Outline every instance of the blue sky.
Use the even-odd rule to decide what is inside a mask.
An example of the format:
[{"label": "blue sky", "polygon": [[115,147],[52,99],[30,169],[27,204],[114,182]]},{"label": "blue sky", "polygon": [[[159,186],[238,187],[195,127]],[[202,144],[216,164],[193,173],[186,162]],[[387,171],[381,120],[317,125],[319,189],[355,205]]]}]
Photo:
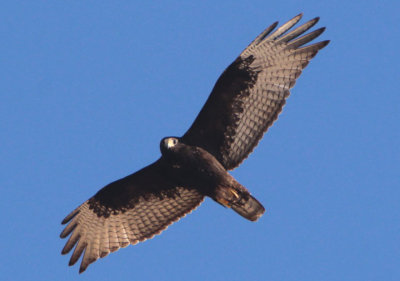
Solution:
[{"label": "blue sky", "polygon": [[[283,1],[153,1],[149,4],[135,1],[4,1],[0,7],[0,99],[0,136],[1,238],[0,271],[2,280],[177,280],[400,280],[400,189],[400,95],[398,89],[400,4],[396,1]],[[163,136],[182,135],[193,121],[218,77],[255,36],[277,19],[281,23],[304,11],[303,22],[316,16],[322,17],[318,26],[328,27],[321,40],[330,39],[331,43],[313,60],[298,81],[279,119],[265,136],[253,154],[232,174],[256,196],[268,210],[257,223],[251,223],[208,199],[196,211],[153,239],[121,250],[91,265],[85,273],[78,276],[78,267],[67,267],[68,257],[59,255],[64,243],[59,237],[63,217],[106,184],[135,171],[155,160],[159,155],[159,141]]]}]

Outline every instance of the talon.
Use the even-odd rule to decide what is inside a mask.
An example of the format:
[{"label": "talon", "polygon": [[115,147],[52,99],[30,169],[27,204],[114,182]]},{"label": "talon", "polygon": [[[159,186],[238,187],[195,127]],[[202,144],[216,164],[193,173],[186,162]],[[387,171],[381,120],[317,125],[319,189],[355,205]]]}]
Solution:
[{"label": "talon", "polygon": [[234,189],[230,189],[230,191],[238,200],[239,196],[238,194]]},{"label": "talon", "polygon": [[226,207],[229,207],[230,209],[229,201],[226,200],[222,198],[218,198],[217,201],[222,205]]}]

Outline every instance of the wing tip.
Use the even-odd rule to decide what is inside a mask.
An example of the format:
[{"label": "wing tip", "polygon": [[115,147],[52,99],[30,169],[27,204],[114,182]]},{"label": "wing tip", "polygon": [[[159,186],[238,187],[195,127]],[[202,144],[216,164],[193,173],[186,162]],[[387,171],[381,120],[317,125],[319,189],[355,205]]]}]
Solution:
[{"label": "wing tip", "polygon": [[315,31],[321,32],[318,34],[322,34],[326,29],[326,27],[322,27],[318,29]]},{"label": "wing tip", "polygon": [[65,247],[61,250],[61,255],[65,255],[69,253],[69,250],[66,250]]},{"label": "wing tip", "polygon": [[70,213],[62,220],[61,224],[64,225],[73,219],[80,211],[80,207],[77,208]]},{"label": "wing tip", "polygon": [[310,20],[306,23],[305,24],[309,23],[310,25],[308,29],[312,27],[317,24],[320,20],[320,17],[318,16]]},{"label": "wing tip", "polygon": [[97,258],[92,258],[85,260],[85,258],[83,258],[84,260],[83,259],[79,268],[79,274],[83,273],[88,267],[90,265],[99,259]]},{"label": "wing tip", "polygon": [[[325,40],[314,44],[314,46],[318,47],[317,48],[317,52],[326,47],[330,42],[330,40]],[[312,46],[311,44],[310,46]]]},{"label": "wing tip", "polygon": [[321,49],[327,46],[331,41],[332,40],[325,40],[320,42],[321,46]]},{"label": "wing tip", "polygon": [[[82,240],[80,240],[77,244],[74,251],[71,256],[70,260],[69,261],[69,266],[76,264],[76,263],[84,253],[86,251],[88,244],[86,241]],[[84,242],[81,242],[82,241]],[[81,264],[82,266],[82,263]]]},{"label": "wing tip", "polygon": [[297,19],[295,18],[301,19],[303,17],[304,13],[302,12],[300,12],[300,13],[296,15],[293,19]]}]

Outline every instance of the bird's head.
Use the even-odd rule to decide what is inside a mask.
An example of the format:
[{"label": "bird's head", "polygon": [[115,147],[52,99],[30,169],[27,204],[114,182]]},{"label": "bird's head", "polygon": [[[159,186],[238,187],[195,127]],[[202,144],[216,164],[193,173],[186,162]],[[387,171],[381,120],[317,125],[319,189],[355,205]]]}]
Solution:
[{"label": "bird's head", "polygon": [[162,139],[160,143],[160,148],[161,152],[164,156],[165,153],[171,152],[176,145],[179,144],[179,138],[175,137],[166,137]]}]

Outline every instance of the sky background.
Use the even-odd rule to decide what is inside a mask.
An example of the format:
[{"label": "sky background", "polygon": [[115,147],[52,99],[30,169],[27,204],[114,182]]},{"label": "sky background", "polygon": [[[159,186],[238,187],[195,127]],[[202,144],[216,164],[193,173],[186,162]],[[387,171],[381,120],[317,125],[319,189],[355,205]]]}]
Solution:
[{"label": "sky background", "polygon": [[[399,81],[400,1],[288,1],[206,1],[197,1],[100,1],[3,1],[0,5],[0,205],[1,211],[0,280],[286,280],[361,280],[400,280],[400,94],[397,85]],[[275,21],[284,22],[304,11],[303,22],[319,15],[321,19],[316,27],[328,27],[319,40],[331,39],[331,43],[317,55],[300,77],[279,119],[264,137],[252,155],[232,174],[262,202],[267,211],[258,222],[252,223],[208,199],[194,212],[151,240],[121,250],[91,265],[84,274],[78,276],[78,266],[68,267],[69,256],[60,256],[65,241],[59,238],[61,220],[72,210],[108,183],[135,171],[159,158],[159,142],[162,137],[183,134],[195,118],[220,74],[261,31]]]}]

